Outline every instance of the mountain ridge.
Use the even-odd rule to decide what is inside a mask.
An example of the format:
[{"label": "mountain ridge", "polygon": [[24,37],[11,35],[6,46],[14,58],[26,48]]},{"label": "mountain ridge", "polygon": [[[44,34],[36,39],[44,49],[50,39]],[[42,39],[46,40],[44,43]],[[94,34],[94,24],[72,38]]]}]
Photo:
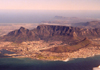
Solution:
[{"label": "mountain ridge", "polygon": [[79,49],[88,47],[90,47],[88,46],[92,44],[90,40],[88,38],[84,38],[84,39],[80,41],[75,44],[71,45],[59,46],[54,47],[49,49],[41,50],[42,51],[46,51],[58,53],[69,52],[73,52],[79,50]]},{"label": "mountain ridge", "polygon": [[37,28],[30,30],[23,27],[20,28],[20,29],[9,32],[8,34],[0,38],[4,41],[8,41],[17,42],[29,41],[36,40],[43,40],[47,41],[52,40],[58,40],[65,41],[70,40],[68,41],[72,40],[70,41],[74,40],[73,41],[85,38],[86,37],[90,38],[95,37],[100,37],[100,29],[99,28],[91,29],[87,29],[75,27],[69,26],[65,26],[51,25],[41,25],[37,26]]}]

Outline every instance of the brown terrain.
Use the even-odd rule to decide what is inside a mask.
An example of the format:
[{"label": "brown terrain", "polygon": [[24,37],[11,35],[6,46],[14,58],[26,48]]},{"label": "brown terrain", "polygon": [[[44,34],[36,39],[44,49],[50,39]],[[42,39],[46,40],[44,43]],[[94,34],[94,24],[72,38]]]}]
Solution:
[{"label": "brown terrain", "polygon": [[[0,53],[6,56],[17,57],[29,57],[34,59],[38,59],[53,60],[64,60],[68,58],[83,58],[92,56],[100,54],[100,43],[99,45],[100,30],[99,28],[95,28],[91,29],[83,28],[68,26],[49,25],[38,25],[37,28],[30,30],[23,27],[20,27],[20,29],[9,32],[8,34],[1,37],[0,38],[0,49],[6,51],[6,53]],[[15,52],[12,54],[8,52],[10,52]]]},{"label": "brown terrain", "polygon": [[[97,21],[97,22],[100,21],[99,19],[89,18],[84,18],[80,17],[82,18],[78,17],[66,17],[60,16],[56,16],[52,19],[54,20],[48,21],[43,21],[41,22],[47,24],[51,25],[49,24],[54,25],[58,25],[71,26],[79,26],[80,24],[84,25],[86,22]],[[98,26],[98,25],[97,24],[97,26]]]},{"label": "brown terrain", "polygon": [[77,26],[82,28],[86,28],[91,29],[89,28],[93,29],[96,28],[100,28],[100,21],[89,21],[91,22],[79,23],[78,23],[72,26]]},{"label": "brown terrain", "polygon": [[38,23],[33,23],[35,24],[31,23],[19,23],[21,24],[17,23],[0,23],[0,36],[2,36],[8,34],[8,33],[21,27],[22,26],[29,29],[33,29],[34,28],[38,25],[40,24]]},{"label": "brown terrain", "polygon": [[53,41],[51,40],[56,41],[62,41],[66,43],[74,41],[74,42],[80,40],[84,39],[86,37],[91,38],[95,38],[100,37],[100,29],[98,28],[91,29],[87,29],[75,27],[67,26],[63,26],[49,25],[40,25],[38,26],[37,27],[37,28],[30,30],[23,27],[20,28],[20,29],[10,32],[6,35],[5,34],[2,38],[1,36],[1,40],[6,41],[16,42],[31,41],[40,40],[49,41]]},{"label": "brown terrain", "polygon": [[59,53],[68,52],[73,52],[78,50],[82,48],[89,47],[91,43],[92,42],[88,39],[86,38],[82,40],[83,41],[77,42],[77,43],[73,45],[68,45],[70,46],[67,45],[63,46],[59,46],[51,48],[46,50],[41,50],[43,51],[47,51]]}]

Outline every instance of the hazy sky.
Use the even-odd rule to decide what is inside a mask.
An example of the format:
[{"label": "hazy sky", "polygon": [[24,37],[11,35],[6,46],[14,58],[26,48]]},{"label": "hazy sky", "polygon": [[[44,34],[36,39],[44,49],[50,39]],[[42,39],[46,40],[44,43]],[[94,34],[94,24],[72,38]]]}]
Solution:
[{"label": "hazy sky", "polygon": [[18,9],[33,10],[100,10],[100,0],[0,0],[0,9],[16,9],[14,10]]}]

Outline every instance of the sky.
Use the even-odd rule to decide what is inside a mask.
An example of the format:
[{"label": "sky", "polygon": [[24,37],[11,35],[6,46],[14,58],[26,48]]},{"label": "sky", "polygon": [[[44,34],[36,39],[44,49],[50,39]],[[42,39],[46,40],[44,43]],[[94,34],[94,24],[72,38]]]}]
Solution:
[{"label": "sky", "polygon": [[0,9],[5,10],[100,10],[100,0],[0,0]]}]

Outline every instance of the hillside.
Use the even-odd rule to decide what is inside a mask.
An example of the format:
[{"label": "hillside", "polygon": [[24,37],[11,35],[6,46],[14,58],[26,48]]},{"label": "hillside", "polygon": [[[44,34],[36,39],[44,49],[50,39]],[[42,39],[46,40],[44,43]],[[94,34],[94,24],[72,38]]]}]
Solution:
[{"label": "hillside", "polygon": [[99,28],[100,26],[100,21],[92,21],[88,22],[82,23],[77,23],[73,25],[76,26],[84,28],[93,28],[91,29],[95,28]]},{"label": "hillside", "polygon": [[85,47],[90,47],[88,46],[92,43],[91,42],[88,38],[86,38],[81,41],[76,43],[76,44],[68,46],[59,46],[55,47],[45,50],[40,50],[42,51],[46,51],[58,53],[69,52],[73,52]]},{"label": "hillside", "polygon": [[73,42],[76,41],[81,40],[86,37],[91,38],[93,38],[100,37],[100,30],[99,28],[91,29],[85,29],[76,27],[66,26],[49,25],[41,25],[37,26],[37,28],[30,30],[23,27],[20,28],[20,29],[12,31],[13,32],[10,32],[6,35],[0,38],[2,42],[3,41],[7,41],[16,42],[20,42],[18,43],[25,41],[34,41],[38,40],[51,41],[62,41],[66,43],[72,42],[73,40]]},{"label": "hillside", "polygon": [[[6,54],[7,56],[16,57],[21,57],[37,59],[52,60],[65,60],[67,58],[84,58],[100,54],[100,43],[99,45],[100,39],[100,30],[99,28],[91,29],[85,29],[76,27],[68,26],[49,25],[38,25],[37,28],[30,30],[23,27],[20,27],[20,29],[9,32],[7,35],[0,37],[0,47],[1,51],[2,49],[12,52],[14,52],[14,54]],[[0,52],[1,54],[3,53],[2,51]]]}]

